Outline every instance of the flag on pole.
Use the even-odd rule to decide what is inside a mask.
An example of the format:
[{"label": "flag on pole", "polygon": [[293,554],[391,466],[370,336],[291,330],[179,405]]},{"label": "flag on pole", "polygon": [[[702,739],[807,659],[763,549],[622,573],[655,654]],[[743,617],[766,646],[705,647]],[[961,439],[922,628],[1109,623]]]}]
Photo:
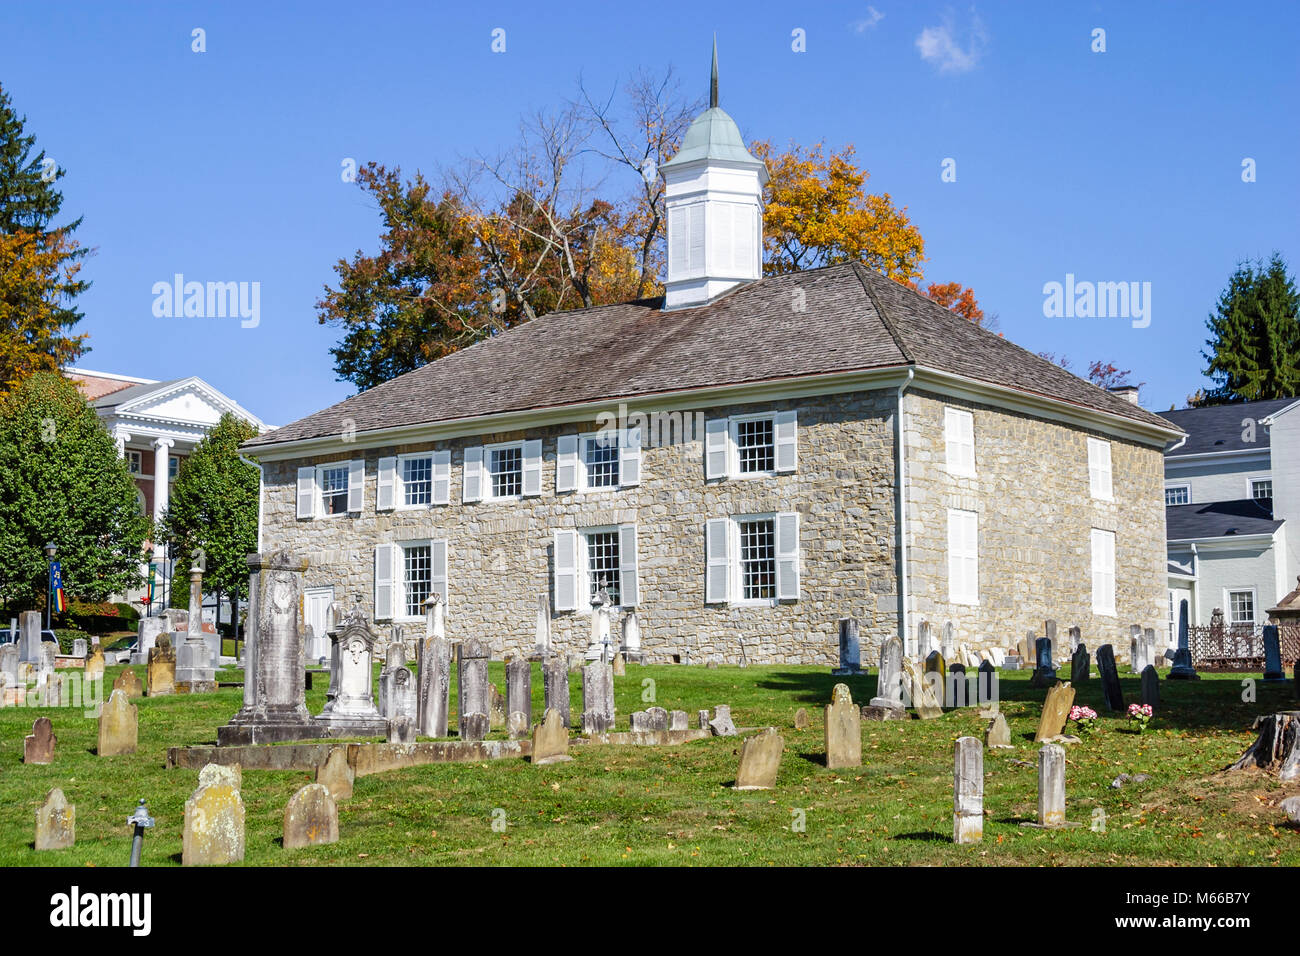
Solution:
[{"label": "flag on pole", "polygon": [[157,568],[156,562],[150,562],[148,570],[148,583],[147,596],[144,602],[151,607],[155,596],[155,584]]},{"label": "flag on pole", "polygon": [[52,604],[55,613],[64,613],[67,609],[67,599],[62,582],[60,562],[54,561],[51,565],[51,582]]}]

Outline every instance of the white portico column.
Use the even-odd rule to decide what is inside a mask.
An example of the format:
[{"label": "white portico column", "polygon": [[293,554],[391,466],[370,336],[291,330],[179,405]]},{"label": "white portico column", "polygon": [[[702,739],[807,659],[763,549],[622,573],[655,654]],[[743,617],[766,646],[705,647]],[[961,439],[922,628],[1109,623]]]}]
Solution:
[{"label": "white portico column", "polygon": [[120,459],[125,457],[125,443],[131,439],[131,435],[126,431],[120,428],[114,428],[113,435],[115,442],[117,453]]},{"label": "white portico column", "polygon": [[[173,439],[159,438],[152,443],[155,450],[154,475],[153,518],[155,522],[160,521],[167,507],[169,496],[169,465],[170,451],[174,444]],[[161,559],[162,545],[155,543],[155,556]]]}]

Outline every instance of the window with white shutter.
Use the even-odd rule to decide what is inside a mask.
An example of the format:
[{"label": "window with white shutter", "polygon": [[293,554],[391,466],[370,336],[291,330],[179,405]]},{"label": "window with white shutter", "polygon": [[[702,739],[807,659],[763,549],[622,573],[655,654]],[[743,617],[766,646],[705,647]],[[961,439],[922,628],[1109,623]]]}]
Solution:
[{"label": "window with white shutter", "polygon": [[315,517],[316,485],[316,468],[312,466],[304,466],[297,469],[296,502],[296,516],[300,519],[309,519]]},{"label": "window with white shutter", "polygon": [[1092,604],[1094,613],[1111,616],[1116,615],[1115,600],[1115,532],[1099,529],[1091,529],[1092,582]]},{"label": "window with white shutter", "polygon": [[542,494],[542,442],[538,440],[529,440],[522,443],[523,473],[522,494],[527,497],[534,497]]},{"label": "window with white shutter", "polygon": [[731,564],[730,560],[731,542],[731,530],[730,521],[726,518],[708,519],[705,528],[706,575],[705,599],[706,603],[726,603],[730,596]]},{"label": "window with white shutter", "polygon": [[772,475],[796,472],[798,459],[798,426],[796,409],[777,412],[739,415],[724,419],[709,419],[705,424],[706,479]]},{"label": "window with white shutter", "polygon": [[463,489],[462,498],[464,503],[478,502],[484,497],[483,488],[483,468],[484,448],[481,446],[467,447],[464,453],[463,476]]},{"label": "window with white shutter", "polygon": [[351,513],[358,513],[362,511],[364,495],[364,460],[353,460],[348,463],[349,478],[348,483],[347,510]]},{"label": "window with white shutter", "polygon": [[776,596],[778,600],[790,601],[799,599],[800,581],[799,517],[796,512],[778,513],[774,518],[776,545]]},{"label": "window with white shutter", "polygon": [[445,449],[433,452],[432,459],[433,476],[432,485],[433,505],[448,505],[450,500],[451,464],[451,453],[449,449]]},{"label": "window with white shutter", "polygon": [[948,520],[949,602],[961,604],[978,604],[978,518],[976,512],[954,509],[948,509]]},{"label": "window with white shutter", "polygon": [[[431,568],[430,593],[438,593],[442,598],[444,605],[448,602],[449,595],[448,584],[448,548],[446,539],[435,539],[430,542],[431,556]],[[425,612],[421,605],[420,616]]]},{"label": "window with white shutter", "polygon": [[945,436],[947,468],[950,474],[965,476],[975,476],[975,457],[973,427],[973,414],[968,410],[945,407]]},{"label": "window with white shutter", "polygon": [[1087,443],[1090,494],[1092,498],[1109,501],[1113,499],[1111,456],[1111,442],[1089,437]]},{"label": "window with white shutter", "polygon": [[578,605],[578,566],[577,555],[578,533],[571,529],[559,529],[554,532],[554,552],[553,556],[554,580],[554,606],[556,611],[575,611]]},{"label": "window with white shutter", "polygon": [[578,490],[579,465],[579,435],[561,435],[557,440],[556,493],[572,492]]},{"label": "window with white shutter", "polygon": [[774,470],[779,473],[787,473],[796,471],[797,465],[797,412],[793,410],[779,412],[774,416],[775,464]]},{"label": "window with white shutter", "polygon": [[396,507],[397,465],[398,458],[394,457],[382,457],[378,460],[377,471],[377,490],[376,511],[390,511]]},{"label": "window with white shutter", "polygon": [[626,429],[622,432],[620,438],[620,469],[619,482],[620,486],[632,486],[640,484],[642,453],[642,435],[640,427]]},{"label": "window with white shutter", "polygon": [[726,418],[707,420],[705,424],[705,480],[724,478],[728,476],[729,442],[729,424]]},{"label": "window with white shutter", "polygon": [[624,607],[633,607],[639,604],[639,590],[637,548],[637,528],[633,523],[619,526],[620,543],[619,554],[620,604]]}]

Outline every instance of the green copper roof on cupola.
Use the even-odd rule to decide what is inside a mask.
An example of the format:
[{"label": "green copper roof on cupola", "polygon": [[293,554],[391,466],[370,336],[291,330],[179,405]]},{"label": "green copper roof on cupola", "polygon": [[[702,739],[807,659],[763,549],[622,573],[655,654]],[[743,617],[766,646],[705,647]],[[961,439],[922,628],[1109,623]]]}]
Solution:
[{"label": "green copper roof on cupola", "polygon": [[718,106],[718,75],[716,37],[714,42],[710,84],[710,107],[694,119],[683,138],[680,149],[674,157],[663,164],[661,168],[668,168],[706,160],[714,160],[762,168],[761,180],[767,182],[766,166],[748,151],[734,120]]}]

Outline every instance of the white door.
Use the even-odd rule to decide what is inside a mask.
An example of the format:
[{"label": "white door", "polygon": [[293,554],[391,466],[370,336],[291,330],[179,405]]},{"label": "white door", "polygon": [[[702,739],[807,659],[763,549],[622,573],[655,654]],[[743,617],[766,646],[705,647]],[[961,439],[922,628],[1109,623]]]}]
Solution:
[{"label": "white door", "polygon": [[329,656],[329,642],[326,632],[329,621],[329,608],[334,599],[334,588],[330,586],[305,589],[305,612],[306,624],[312,628],[313,637],[305,649],[305,655],[309,663],[313,663]]}]

